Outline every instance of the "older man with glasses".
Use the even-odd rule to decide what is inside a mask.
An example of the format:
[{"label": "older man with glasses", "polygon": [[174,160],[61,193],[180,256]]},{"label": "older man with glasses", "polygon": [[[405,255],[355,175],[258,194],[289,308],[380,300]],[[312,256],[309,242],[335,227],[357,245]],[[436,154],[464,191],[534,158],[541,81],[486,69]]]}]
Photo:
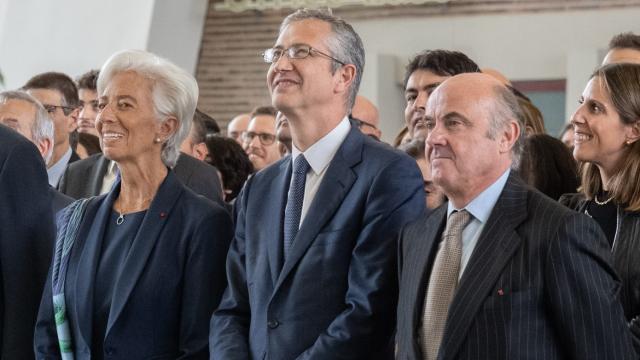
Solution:
[{"label": "older man with glasses", "polygon": [[281,153],[276,138],[276,115],[277,111],[273,107],[267,106],[255,108],[250,117],[250,121],[247,130],[242,133],[243,147],[253,165],[256,172],[272,164],[281,158]]},{"label": "older man with glasses", "polygon": [[78,90],[73,80],[65,74],[53,72],[48,72],[33,76],[22,88],[38,100],[48,112],[54,123],[54,144],[53,153],[47,165],[47,171],[50,185],[56,188],[69,163],[80,159],[70,146],[70,134],[76,131],[79,106]]}]

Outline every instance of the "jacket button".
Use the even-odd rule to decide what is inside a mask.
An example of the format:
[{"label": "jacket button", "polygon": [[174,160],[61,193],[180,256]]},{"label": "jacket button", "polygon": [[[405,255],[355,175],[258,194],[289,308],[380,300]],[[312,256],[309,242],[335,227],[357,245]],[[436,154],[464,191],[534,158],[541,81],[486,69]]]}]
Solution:
[{"label": "jacket button", "polygon": [[267,324],[270,329],[274,329],[278,327],[279,326],[279,322],[276,320],[269,320]]}]

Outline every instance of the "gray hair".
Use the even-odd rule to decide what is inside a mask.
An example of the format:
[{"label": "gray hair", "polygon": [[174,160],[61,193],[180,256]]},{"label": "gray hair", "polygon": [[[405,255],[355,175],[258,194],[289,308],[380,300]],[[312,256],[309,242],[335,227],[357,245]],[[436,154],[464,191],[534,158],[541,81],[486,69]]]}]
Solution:
[{"label": "gray hair", "polygon": [[169,117],[175,117],[178,122],[178,127],[175,133],[171,135],[163,146],[162,153],[162,162],[173,169],[179,156],[179,148],[184,139],[188,136],[191,128],[199,92],[197,83],[194,77],[168,60],[148,52],[137,50],[125,50],[113,54],[105,63],[100,71],[97,83],[97,89],[99,97],[103,94],[108,84],[116,74],[123,72],[132,71],[152,82],[152,96],[155,110],[159,123]]},{"label": "gray hair", "polygon": [[496,85],[493,89],[495,94],[495,102],[493,110],[490,114],[492,115],[489,126],[488,138],[494,139],[498,136],[499,132],[507,127],[511,121],[515,120],[519,127],[520,131],[519,137],[514,144],[512,150],[512,160],[511,169],[518,169],[523,150],[526,133],[524,115],[516,97],[511,90],[504,86],[500,85]]},{"label": "gray hair", "polygon": [[[346,64],[353,64],[356,68],[356,75],[350,87],[346,103],[349,112],[353,106],[360,84],[365,63],[365,54],[363,44],[361,39],[352,26],[342,19],[333,15],[329,9],[325,10],[311,9],[300,9],[286,17],[283,21],[280,27],[280,34],[289,25],[294,22],[305,20],[318,20],[326,22],[330,24],[334,35],[326,39],[325,44],[333,57]],[[334,61],[332,63],[332,72],[335,73],[342,65]]]},{"label": "gray hair", "polygon": [[52,118],[49,115],[47,111],[37,99],[24,91],[18,90],[14,91],[5,91],[0,93],[0,104],[4,104],[11,100],[17,100],[26,102],[32,105],[35,109],[35,118],[32,124],[31,131],[31,135],[34,143],[38,143],[47,139],[48,139],[51,145],[49,148],[47,153],[43,155],[46,164],[48,163],[52,155],[54,144],[54,126]]}]

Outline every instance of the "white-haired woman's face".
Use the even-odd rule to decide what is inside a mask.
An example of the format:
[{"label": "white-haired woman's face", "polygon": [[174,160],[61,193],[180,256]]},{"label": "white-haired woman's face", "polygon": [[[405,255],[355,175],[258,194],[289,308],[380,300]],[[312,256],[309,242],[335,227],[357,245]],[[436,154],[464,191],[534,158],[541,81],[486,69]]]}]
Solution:
[{"label": "white-haired woman's face", "polygon": [[161,125],[157,120],[152,97],[152,86],[151,81],[132,71],[117,73],[106,86],[104,91],[99,98],[99,110],[96,120],[96,127],[98,131],[103,152],[105,157],[120,163],[156,155],[159,159],[161,155],[161,144],[155,139],[166,140],[162,135]]}]

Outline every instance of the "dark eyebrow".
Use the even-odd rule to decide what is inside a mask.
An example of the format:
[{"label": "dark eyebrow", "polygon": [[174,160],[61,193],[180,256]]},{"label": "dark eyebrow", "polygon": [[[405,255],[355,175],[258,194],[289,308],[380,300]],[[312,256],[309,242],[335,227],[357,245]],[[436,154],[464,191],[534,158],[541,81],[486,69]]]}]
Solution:
[{"label": "dark eyebrow", "polygon": [[462,122],[467,126],[471,126],[472,122],[460,113],[454,111],[446,114],[442,117],[444,121],[445,120],[458,120]]},{"label": "dark eyebrow", "polygon": [[430,84],[424,87],[425,90],[432,90],[439,86],[441,83],[439,82],[437,83]]}]

